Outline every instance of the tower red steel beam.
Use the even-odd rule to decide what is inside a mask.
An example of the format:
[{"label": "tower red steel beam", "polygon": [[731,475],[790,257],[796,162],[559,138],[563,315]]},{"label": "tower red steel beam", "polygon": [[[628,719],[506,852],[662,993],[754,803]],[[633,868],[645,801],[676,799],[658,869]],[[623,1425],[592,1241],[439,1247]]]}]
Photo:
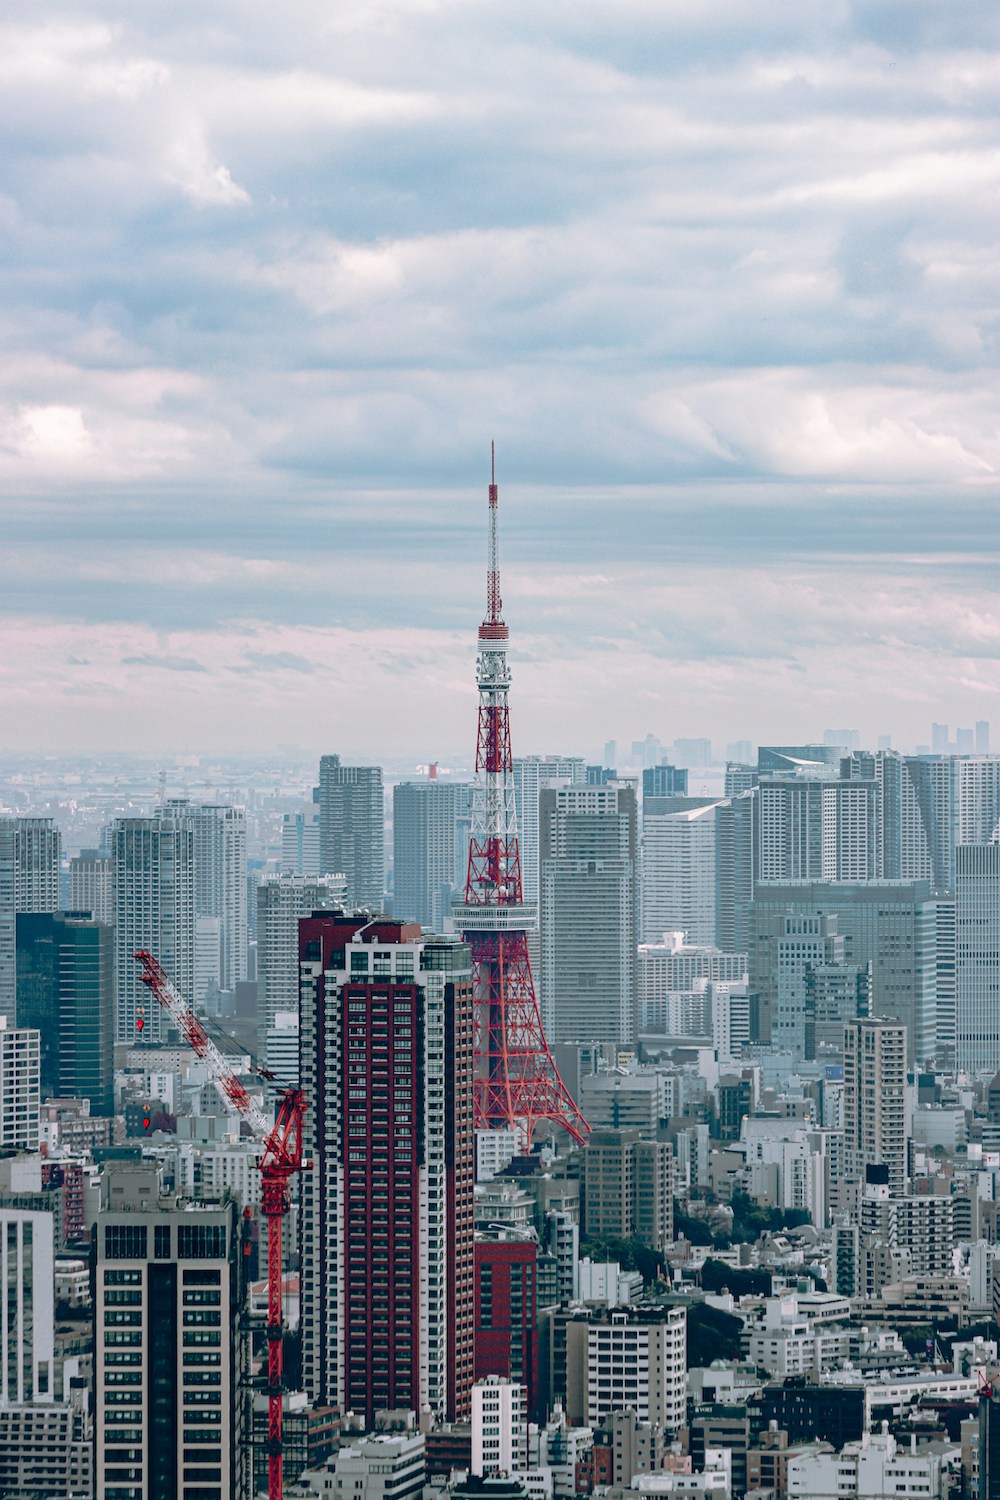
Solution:
[{"label": "tower red steel beam", "polygon": [[515,806],[508,700],[510,673],[506,658],[509,630],[503,619],[498,550],[498,489],[495,479],[495,460],[491,450],[491,482],[489,486],[489,543],[486,614],[478,632],[477,678],[479,704],[472,828],[464,905],[456,907],[455,918],[471,948],[476,1002],[476,1065],[475,1120],[478,1129],[510,1128],[518,1132],[522,1149],[529,1150],[536,1127],[543,1122],[561,1126],[576,1143],[584,1144],[590,1129],[558,1073],[543,1031],[528,954],[527,934],[535,919],[534,909],[524,902]]},{"label": "tower red steel beam", "polygon": [[141,980],[170,1014],[180,1033],[185,1037],[197,1055],[206,1062],[215,1087],[249,1125],[264,1147],[258,1164],[262,1179],[262,1211],[268,1225],[268,1436],[269,1500],[282,1500],[283,1352],[282,1248],[283,1242],[283,1221],[290,1208],[290,1178],[309,1164],[302,1161],[302,1132],[306,1098],[300,1089],[287,1089],[281,1098],[273,1127],[236,1076],[187,1001],[179,993],[156,958],[144,949],[132,954],[142,967]]}]

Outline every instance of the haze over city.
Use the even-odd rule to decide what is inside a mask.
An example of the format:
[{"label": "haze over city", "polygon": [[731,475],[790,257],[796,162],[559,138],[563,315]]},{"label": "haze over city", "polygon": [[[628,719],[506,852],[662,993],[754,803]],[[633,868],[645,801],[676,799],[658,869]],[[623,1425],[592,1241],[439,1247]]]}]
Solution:
[{"label": "haze over city", "polygon": [[656,734],[803,742],[842,722],[908,747],[926,739],[929,722],[989,719],[997,696],[995,332],[996,121],[991,10],[974,4],[562,5],[423,3],[142,8],[116,3],[14,4],[1,27],[5,297],[0,459],[5,487],[0,689],[6,750],[262,750],[290,744],[360,756],[469,756],[473,713],[472,632],[482,612],[483,519],[490,439],[497,440],[505,598],[518,703],[517,748],[598,750],[606,737]]}]

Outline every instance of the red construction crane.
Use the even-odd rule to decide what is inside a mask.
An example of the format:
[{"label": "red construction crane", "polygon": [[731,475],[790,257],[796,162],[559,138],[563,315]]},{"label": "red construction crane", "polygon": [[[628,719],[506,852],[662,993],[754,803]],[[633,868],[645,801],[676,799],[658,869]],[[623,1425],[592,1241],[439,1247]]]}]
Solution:
[{"label": "red construction crane", "polygon": [[262,1211],[268,1227],[268,1428],[269,1500],[282,1500],[283,1339],[282,1264],[283,1220],[290,1207],[290,1178],[309,1164],[302,1161],[302,1131],[306,1100],[300,1089],[288,1089],[282,1094],[273,1126],[235,1075],[232,1068],[153,955],[142,949],[132,955],[142,966],[142,981],[170,1014],[178,1030],[199,1057],[206,1062],[215,1087],[249,1125],[264,1148],[258,1164],[262,1180]]}]

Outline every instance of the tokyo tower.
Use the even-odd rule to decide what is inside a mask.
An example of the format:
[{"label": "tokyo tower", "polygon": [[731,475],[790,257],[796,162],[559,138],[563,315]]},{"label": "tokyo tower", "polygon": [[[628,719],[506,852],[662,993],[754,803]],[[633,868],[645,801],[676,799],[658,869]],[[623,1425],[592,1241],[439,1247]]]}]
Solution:
[{"label": "tokyo tower", "polygon": [[492,462],[489,492],[489,549],[486,614],[478,633],[477,680],[479,699],[475,779],[465,902],[455,910],[455,919],[471,949],[476,1006],[475,1054],[476,1058],[475,1123],[478,1129],[510,1128],[518,1132],[522,1151],[529,1151],[536,1126],[543,1122],[562,1126],[575,1142],[583,1145],[590,1130],[560,1077],[544,1036],[528,954],[527,933],[534,919],[534,909],[524,904],[515,805],[508,700],[510,673],[506,658],[509,630],[503,619],[498,556],[498,489]]}]

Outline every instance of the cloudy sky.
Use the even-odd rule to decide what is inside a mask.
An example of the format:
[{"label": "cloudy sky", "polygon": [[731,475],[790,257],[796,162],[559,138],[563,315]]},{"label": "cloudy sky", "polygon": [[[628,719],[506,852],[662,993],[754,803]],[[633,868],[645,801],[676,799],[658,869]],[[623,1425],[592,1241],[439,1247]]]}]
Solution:
[{"label": "cloudy sky", "polygon": [[515,749],[594,752],[607,737],[802,739],[842,725],[924,743],[932,721],[1000,720],[1000,611],[997,604],[997,196],[999,170],[997,9],[978,0],[544,0],[171,0],[8,0],[0,30],[0,351],[0,749],[269,750],[282,745],[420,757],[468,754],[473,741],[475,627],[482,612],[489,440],[497,440],[506,611],[513,635]]}]

